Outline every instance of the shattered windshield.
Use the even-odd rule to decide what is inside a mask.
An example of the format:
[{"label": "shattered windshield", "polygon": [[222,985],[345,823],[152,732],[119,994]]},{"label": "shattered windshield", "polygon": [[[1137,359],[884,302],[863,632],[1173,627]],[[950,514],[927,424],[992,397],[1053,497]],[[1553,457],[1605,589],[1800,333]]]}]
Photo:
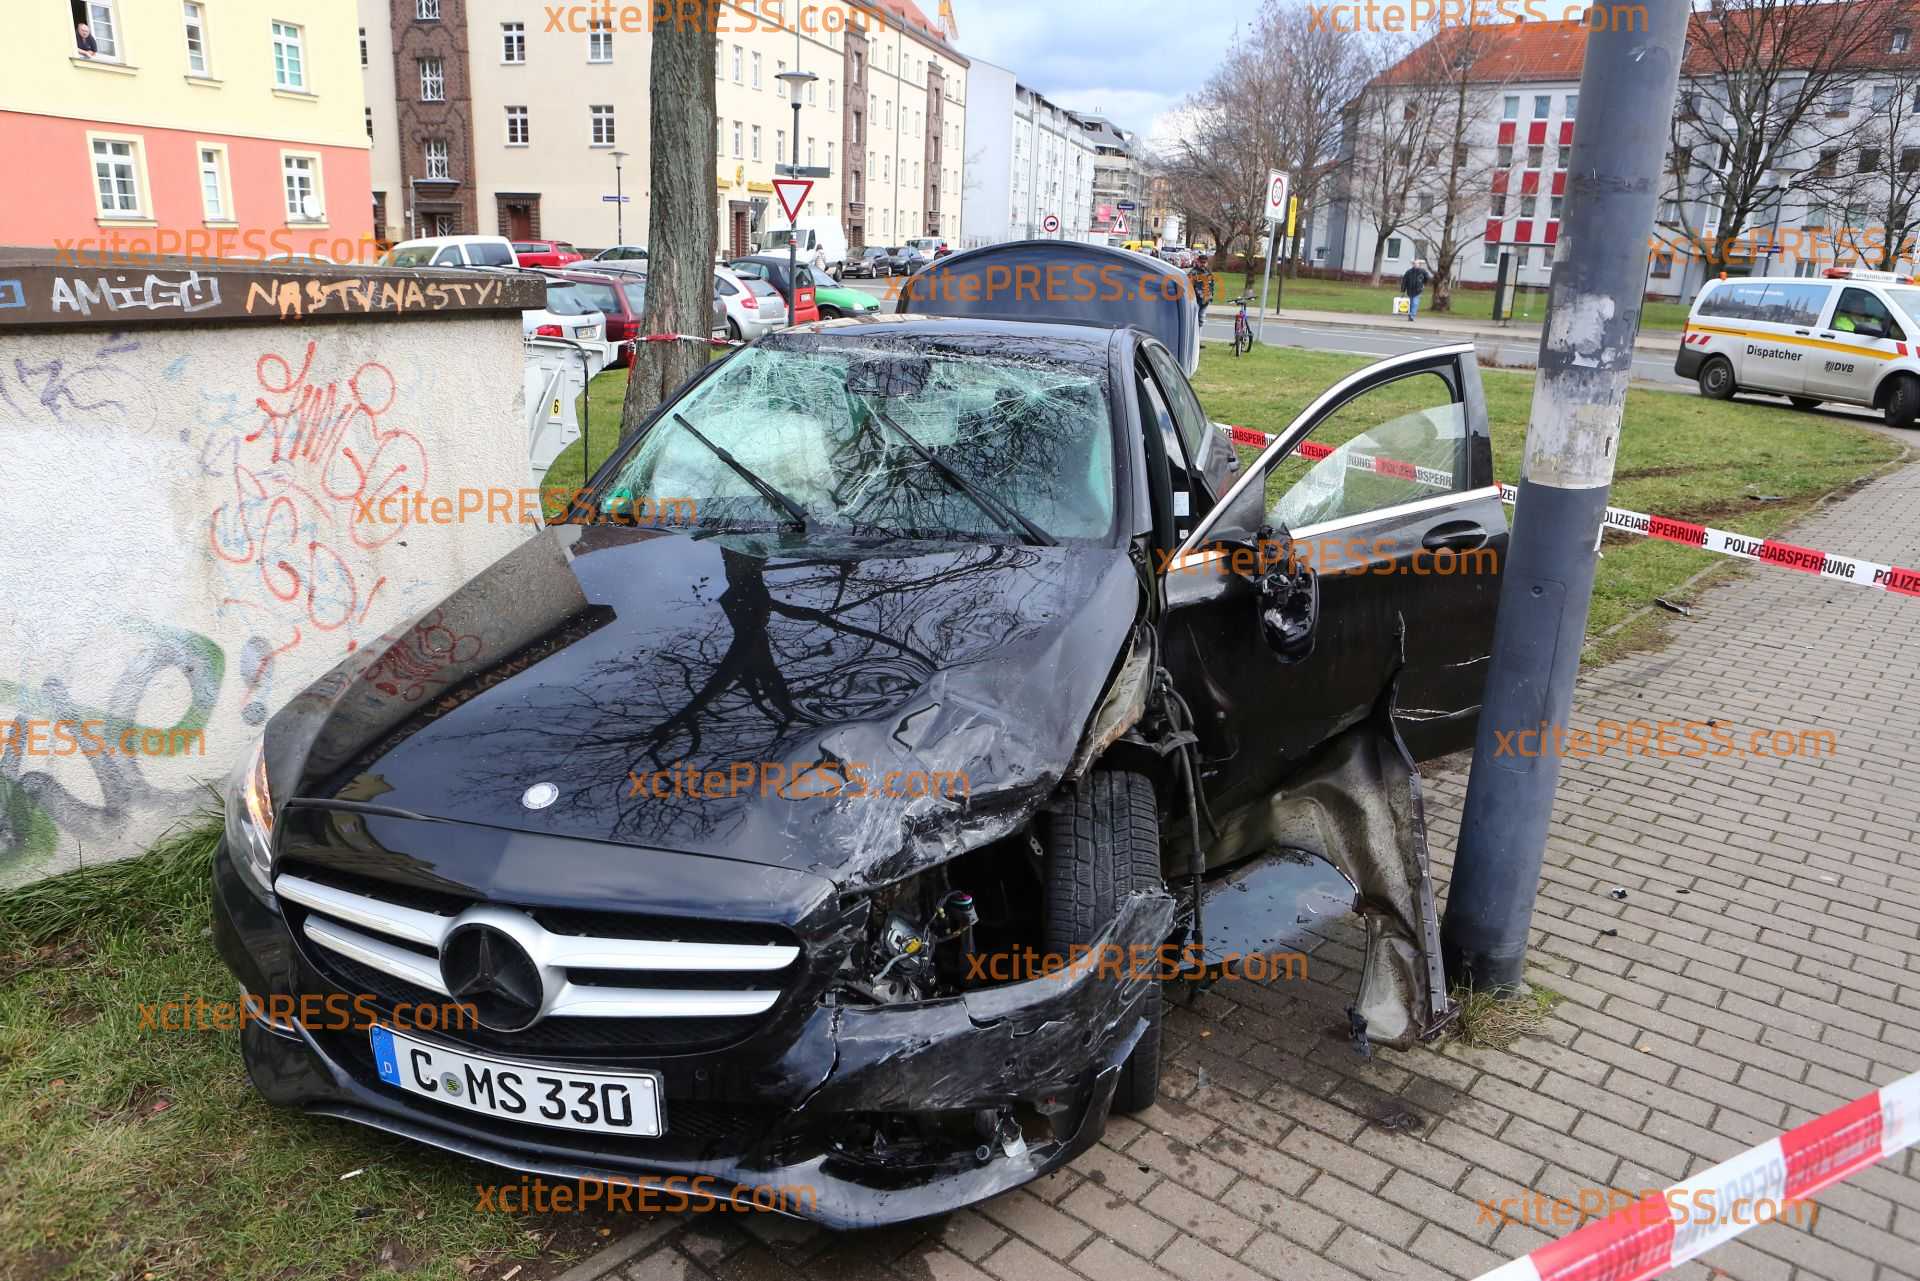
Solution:
[{"label": "shattered windshield", "polygon": [[836,343],[803,348],[762,346],[745,348],[658,419],[600,493],[601,512],[669,508],[690,515],[688,524],[709,528],[771,527],[791,523],[790,514],[742,474],[742,469],[804,510],[806,527],[922,538],[1021,538],[1006,516],[1022,518],[1055,539],[1107,539],[1114,524],[1116,504],[1110,409],[1104,379],[1090,368],[995,355]]}]

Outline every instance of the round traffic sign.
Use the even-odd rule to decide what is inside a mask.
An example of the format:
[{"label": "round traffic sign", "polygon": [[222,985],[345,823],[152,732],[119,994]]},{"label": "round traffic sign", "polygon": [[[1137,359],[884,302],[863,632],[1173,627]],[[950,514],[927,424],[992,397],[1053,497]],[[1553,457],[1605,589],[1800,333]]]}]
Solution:
[{"label": "round traffic sign", "polygon": [[1056,234],[1060,229],[1061,224],[1059,217],[1053,214],[1047,214],[1043,220],[1043,231],[1048,234]]}]

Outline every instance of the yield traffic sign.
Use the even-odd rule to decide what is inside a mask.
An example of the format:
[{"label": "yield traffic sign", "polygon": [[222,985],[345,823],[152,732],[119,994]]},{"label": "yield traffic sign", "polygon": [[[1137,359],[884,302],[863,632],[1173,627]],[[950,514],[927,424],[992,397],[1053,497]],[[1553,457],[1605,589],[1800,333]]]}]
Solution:
[{"label": "yield traffic sign", "polygon": [[814,183],[809,179],[785,178],[775,178],[772,183],[781,206],[791,222],[797,222],[798,215]]}]

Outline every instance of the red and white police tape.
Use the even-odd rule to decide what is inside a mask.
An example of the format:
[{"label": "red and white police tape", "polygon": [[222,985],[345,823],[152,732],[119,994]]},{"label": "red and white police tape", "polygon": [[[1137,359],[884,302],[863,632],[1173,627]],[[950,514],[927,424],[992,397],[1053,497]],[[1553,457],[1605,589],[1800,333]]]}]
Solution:
[{"label": "red and white police tape", "polygon": [[657,333],[638,336],[630,341],[655,343],[683,341],[704,343],[714,346],[735,347],[747,345],[741,340],[668,333]]},{"label": "red and white police tape", "polygon": [[[1484,1275],[1477,1281],[1643,1281],[1698,1256],[1754,1226],[1754,1215],[1736,1216],[1735,1206],[1779,1205],[1807,1197],[1920,1141],[1920,1073],[1916,1073],[1713,1167],[1661,1193],[1656,1193]],[[1719,1213],[1699,1214],[1718,1205]]]},{"label": "red and white police tape", "polygon": [[[1920,597],[1920,570],[1840,555],[1770,539],[1752,537],[1672,518],[1609,507],[1604,514],[1603,527],[1814,575],[1912,597]],[[1362,455],[1350,455],[1347,469],[1397,477],[1443,489],[1452,487],[1452,474],[1446,470],[1421,467],[1409,462]],[[1277,438],[1250,428],[1226,425],[1227,434],[1235,443],[1262,448]],[[1334,452],[1331,447],[1303,440],[1298,450],[1302,457],[1315,461]],[[1517,500],[1516,487],[1500,485],[1501,502],[1511,504]]]}]

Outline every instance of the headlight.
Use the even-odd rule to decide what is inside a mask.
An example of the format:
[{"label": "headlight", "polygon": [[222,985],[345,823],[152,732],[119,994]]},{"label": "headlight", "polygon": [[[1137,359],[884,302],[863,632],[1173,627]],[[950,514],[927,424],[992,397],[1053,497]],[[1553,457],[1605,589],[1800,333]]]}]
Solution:
[{"label": "headlight", "polygon": [[230,852],[235,862],[262,895],[270,895],[274,816],[262,743],[257,745],[250,759],[230,777],[225,798],[226,837]]}]

